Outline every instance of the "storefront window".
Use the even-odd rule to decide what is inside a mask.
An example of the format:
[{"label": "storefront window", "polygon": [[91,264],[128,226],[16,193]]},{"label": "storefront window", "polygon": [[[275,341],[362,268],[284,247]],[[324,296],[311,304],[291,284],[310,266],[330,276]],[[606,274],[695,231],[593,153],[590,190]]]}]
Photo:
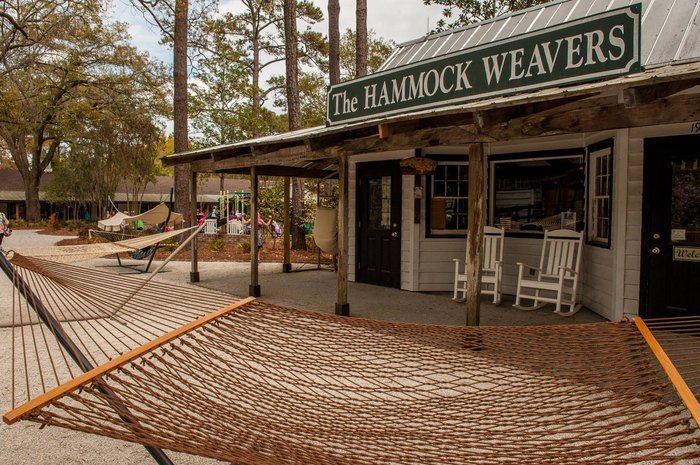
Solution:
[{"label": "storefront window", "polygon": [[584,220],[585,162],[582,149],[574,152],[539,153],[493,156],[490,164],[491,190],[492,196],[490,208],[491,224],[515,233],[535,233],[562,228],[582,231]]},{"label": "storefront window", "polygon": [[589,147],[589,194],[588,227],[587,238],[589,243],[609,247],[611,238],[612,186],[612,141],[608,141]]},{"label": "storefront window", "polygon": [[429,235],[443,235],[466,234],[467,228],[468,184],[468,167],[466,163],[452,162],[440,162],[435,172],[429,178],[429,184],[430,192],[428,209],[429,217]]}]

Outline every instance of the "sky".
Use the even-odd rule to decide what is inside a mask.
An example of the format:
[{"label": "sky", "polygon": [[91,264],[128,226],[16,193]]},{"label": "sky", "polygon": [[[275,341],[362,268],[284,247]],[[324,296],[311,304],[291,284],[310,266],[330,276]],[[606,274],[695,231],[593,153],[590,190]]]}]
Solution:
[{"label": "sky", "polygon": [[[379,37],[401,43],[421,37],[430,29],[434,28],[441,15],[442,7],[433,5],[427,6],[423,4],[423,0],[367,0],[368,8],[368,29],[373,29]],[[114,0],[114,19],[128,23],[133,43],[140,49],[148,52],[153,56],[168,64],[172,63],[172,52],[168,47],[159,45],[160,34],[156,28],[148,24],[143,18],[131,5],[130,0]],[[340,25],[341,32],[348,28],[355,29],[355,0],[341,0]],[[240,7],[240,0],[220,0],[220,10],[225,11],[237,11]],[[327,21],[314,25],[314,29],[327,34]],[[322,10],[327,17],[327,1],[313,0]],[[299,26],[300,30],[303,26],[300,22]]]}]

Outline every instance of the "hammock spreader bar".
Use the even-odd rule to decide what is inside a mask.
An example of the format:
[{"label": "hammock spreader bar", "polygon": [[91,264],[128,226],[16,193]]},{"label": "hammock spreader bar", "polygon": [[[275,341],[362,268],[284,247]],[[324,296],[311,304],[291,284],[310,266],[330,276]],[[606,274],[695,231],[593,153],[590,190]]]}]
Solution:
[{"label": "hammock spreader bar", "polygon": [[12,410],[3,415],[3,421],[8,424],[12,424],[21,419],[23,415],[35,409],[41,408],[49,404],[54,400],[82,386],[89,384],[106,373],[143,355],[203,325],[245,305],[255,300],[255,297],[249,297],[225,307],[174,330],[112,360],[97,367],[90,367],[85,373],[68,382],[63,384],[23,405]]},{"label": "hammock spreader bar", "polygon": [[[35,311],[40,319],[50,328],[59,343],[84,372],[88,373],[94,369],[91,363],[72,341],[55,318],[47,310],[40,299],[16,272],[4,254],[0,253],[0,267],[14,284],[21,294]],[[135,420],[130,417],[128,408],[124,405],[108,386],[98,386],[99,390],[110,399],[119,416],[127,423],[134,424]],[[143,446],[159,465],[174,465],[161,448],[145,445]]]},{"label": "hammock spreader bar", "polygon": [[651,350],[654,354],[686,406],[698,425],[700,425],[700,405],[697,399],[673,363],[640,316],[633,319],[633,320]]}]

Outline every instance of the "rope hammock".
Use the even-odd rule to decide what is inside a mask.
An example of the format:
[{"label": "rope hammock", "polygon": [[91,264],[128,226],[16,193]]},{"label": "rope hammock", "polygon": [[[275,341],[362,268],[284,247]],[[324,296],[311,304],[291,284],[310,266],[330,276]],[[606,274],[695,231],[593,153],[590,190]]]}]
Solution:
[{"label": "rope hammock", "polygon": [[188,228],[136,237],[115,242],[64,246],[22,247],[13,248],[12,251],[20,255],[35,257],[58,262],[69,263],[77,262],[102,257],[116,253],[133,252],[149,247],[197,228],[197,226],[193,226]]},{"label": "rope hammock", "polygon": [[552,326],[508,327],[453,327],[399,323],[348,318],[283,307],[249,299],[231,303],[231,296],[212,291],[123,276],[15,255],[12,262],[16,288],[31,287],[53,317],[95,367],[84,374],[55,341],[56,334],[39,324],[17,291],[12,311],[13,379],[13,409],[3,417],[8,424],[24,419],[240,464],[505,464],[509,463],[700,464],[700,432],[693,408],[700,383],[700,318]]}]

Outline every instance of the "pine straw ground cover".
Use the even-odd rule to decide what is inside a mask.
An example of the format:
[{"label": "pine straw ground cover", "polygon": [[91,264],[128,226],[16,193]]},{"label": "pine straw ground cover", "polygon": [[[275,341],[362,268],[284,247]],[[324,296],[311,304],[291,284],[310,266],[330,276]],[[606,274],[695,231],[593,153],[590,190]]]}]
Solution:
[{"label": "pine straw ground cover", "polygon": [[[250,261],[249,242],[249,236],[244,236],[237,240],[228,241],[222,235],[216,238],[198,241],[198,261]],[[100,242],[103,240],[97,238],[89,239],[86,232],[66,229],[47,228],[40,231],[39,234],[70,236],[79,234],[78,238],[59,241],[58,245],[76,245]],[[274,240],[266,236],[260,256],[261,261],[270,262],[283,262],[283,244],[280,238]],[[317,259],[316,249],[308,246],[307,250],[291,250],[291,263],[315,263]],[[176,246],[167,246],[158,249],[155,260],[162,260],[169,256]],[[190,247],[186,247],[173,259],[186,261],[191,259]],[[326,264],[332,262],[332,255],[321,253],[321,262]]]}]

